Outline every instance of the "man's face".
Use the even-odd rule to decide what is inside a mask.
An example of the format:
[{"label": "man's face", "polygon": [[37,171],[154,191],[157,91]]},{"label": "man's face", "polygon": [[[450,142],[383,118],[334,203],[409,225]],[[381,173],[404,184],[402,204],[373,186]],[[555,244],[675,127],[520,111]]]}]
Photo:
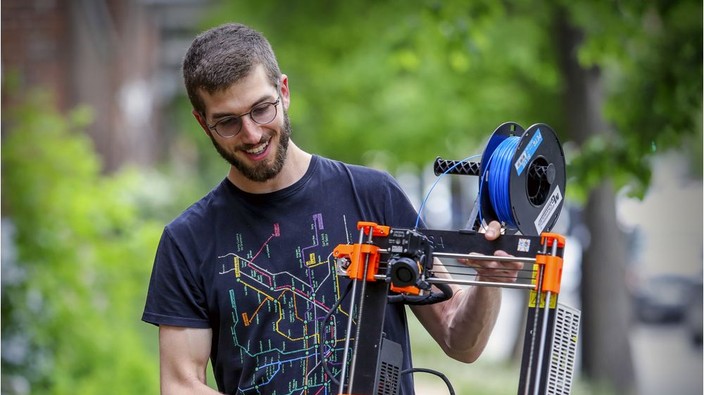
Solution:
[{"label": "man's face", "polygon": [[[277,132],[273,131],[262,136],[259,144],[249,145],[242,145],[238,147],[227,146],[218,142],[218,141],[212,132],[210,135],[211,140],[218,153],[244,176],[248,179],[257,182],[265,182],[275,177],[280,172],[284,165],[291,133],[290,123],[287,111],[284,110],[282,115],[283,119],[283,125]],[[266,151],[273,151],[274,155],[272,159],[262,160],[252,162],[237,155],[237,151],[257,150],[261,149],[262,144],[267,144]],[[276,137],[278,133],[278,144]],[[276,144],[276,147],[269,147]]]},{"label": "man's face", "polygon": [[264,182],[274,178],[279,174],[285,163],[291,131],[290,121],[286,110],[288,94],[287,87],[282,87],[281,92],[285,91],[286,101],[283,96],[276,106],[276,116],[271,122],[260,124],[253,121],[250,115],[245,115],[240,119],[242,126],[238,134],[225,139],[207,126],[212,125],[226,117],[239,116],[264,103],[274,103],[281,95],[266,77],[263,67],[259,66],[243,79],[224,91],[211,94],[201,92],[205,106],[205,129],[219,154],[247,179],[257,182]]}]

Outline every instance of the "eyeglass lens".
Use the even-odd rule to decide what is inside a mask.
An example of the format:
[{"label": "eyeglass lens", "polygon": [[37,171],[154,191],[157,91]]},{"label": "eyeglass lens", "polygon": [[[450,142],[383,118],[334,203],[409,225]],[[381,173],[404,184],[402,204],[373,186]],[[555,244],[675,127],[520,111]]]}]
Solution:
[{"label": "eyeglass lens", "polygon": [[249,115],[254,122],[258,124],[266,124],[272,121],[276,117],[277,113],[276,105],[280,102],[278,101],[271,103],[264,103],[255,107],[248,113],[241,116],[236,116],[225,118],[218,122],[212,127],[223,137],[230,137],[239,133],[242,127],[242,117]]}]

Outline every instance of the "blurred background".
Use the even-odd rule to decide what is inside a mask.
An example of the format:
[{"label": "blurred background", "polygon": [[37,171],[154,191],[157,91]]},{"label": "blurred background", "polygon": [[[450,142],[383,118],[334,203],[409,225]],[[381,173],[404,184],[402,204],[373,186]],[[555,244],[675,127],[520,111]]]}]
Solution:
[{"label": "blurred background", "polygon": [[[157,329],[140,321],[153,257],[162,226],[224,178],[227,168],[195,122],[182,87],[180,62],[195,33],[231,20],[249,24],[269,37],[291,86],[293,138],[305,151],[386,170],[398,178],[417,207],[428,196],[424,218],[431,227],[457,229],[465,224],[476,194],[476,178],[446,177],[427,195],[435,180],[429,167],[436,156],[458,159],[481,153],[489,136],[502,122],[547,123],[560,135],[568,166],[567,202],[555,230],[567,236],[561,302],[582,310],[577,369],[572,394],[702,394],[702,1],[432,0],[331,2],[327,1],[105,0],[3,0],[2,5],[2,394],[145,394],[158,392]],[[526,294],[506,289],[501,315],[485,355],[472,366],[450,361],[413,320],[414,364],[443,370],[460,394],[511,394],[517,391]],[[448,394],[439,378],[416,375],[418,394]]]}]

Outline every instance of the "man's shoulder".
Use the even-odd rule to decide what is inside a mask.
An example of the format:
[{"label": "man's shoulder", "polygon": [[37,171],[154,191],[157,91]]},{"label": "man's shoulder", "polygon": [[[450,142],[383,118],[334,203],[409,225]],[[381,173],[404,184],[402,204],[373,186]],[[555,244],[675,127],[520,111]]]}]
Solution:
[{"label": "man's shoulder", "polygon": [[173,231],[187,227],[192,227],[201,223],[204,224],[211,222],[213,218],[218,212],[218,208],[226,204],[227,200],[225,196],[227,192],[225,182],[223,181],[206,194],[183,211],[166,226]]},{"label": "man's shoulder", "polygon": [[369,177],[375,179],[387,178],[391,177],[389,173],[385,171],[362,165],[349,163],[324,157],[318,157],[319,164],[321,171],[328,172],[347,173],[355,178],[364,177]]}]

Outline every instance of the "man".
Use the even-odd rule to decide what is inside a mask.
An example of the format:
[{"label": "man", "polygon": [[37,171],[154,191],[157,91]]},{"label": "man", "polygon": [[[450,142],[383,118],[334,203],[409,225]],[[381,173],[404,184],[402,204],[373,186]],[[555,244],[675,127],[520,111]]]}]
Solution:
[{"label": "man", "polygon": [[[240,24],[228,24],[206,31],[194,40],[183,61],[184,80],[196,119],[221,156],[231,164],[226,178],[213,190],[165,227],[156,255],[143,320],[158,325],[161,372],[161,391],[165,394],[206,394],[217,393],[206,385],[206,365],[210,358],[219,391],[230,394],[329,394],[338,392],[335,375],[340,373],[349,312],[344,303],[323,323],[347,283],[335,274],[330,255],[336,244],[357,242],[356,222],[363,220],[396,227],[414,227],[417,214],[396,182],[388,174],[364,167],[349,165],[304,152],[290,140],[291,128],[287,113],[291,100],[288,77],[281,73],[270,45],[262,35]],[[500,288],[476,287],[456,291],[448,302],[411,308],[415,315],[447,354],[461,361],[472,362],[479,356],[487,342],[497,316],[500,302]],[[383,333],[404,348],[404,370],[412,366],[404,305],[392,303],[387,309]],[[482,262],[478,276],[493,281],[513,281],[521,263]],[[410,373],[403,377],[402,394],[413,394],[413,383]],[[500,233],[499,223],[491,223],[485,238],[494,240]],[[492,270],[498,268],[513,274],[514,278],[491,277]]]}]

